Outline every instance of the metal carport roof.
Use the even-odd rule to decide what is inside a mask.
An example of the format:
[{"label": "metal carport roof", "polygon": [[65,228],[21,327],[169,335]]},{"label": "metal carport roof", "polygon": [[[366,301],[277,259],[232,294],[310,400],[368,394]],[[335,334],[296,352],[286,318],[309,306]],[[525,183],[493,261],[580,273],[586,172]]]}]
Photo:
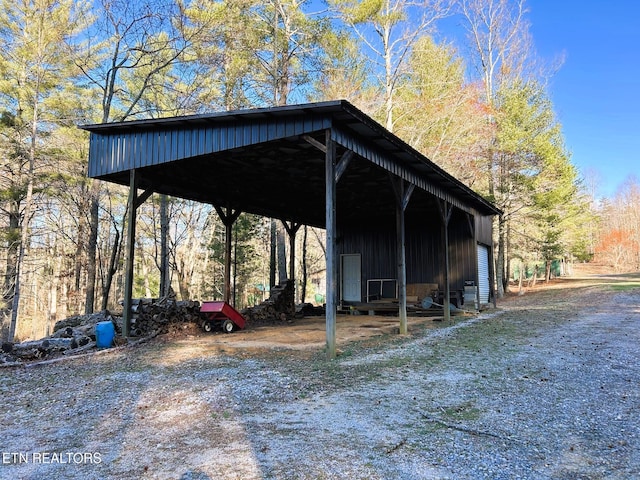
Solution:
[{"label": "metal carport roof", "polygon": [[[426,220],[440,216],[442,226],[448,224],[453,206],[467,213],[470,225],[472,216],[490,216],[501,213],[496,207],[346,101],[338,101],[225,112],[202,115],[81,126],[91,133],[88,176],[130,186],[128,253],[124,312],[126,333],[130,314],[133,268],[136,205],[153,192],[209,203],[226,210],[227,240],[230,246],[230,219],[240,211],[326,228],[327,293],[326,298],[327,350],[330,357],[336,356],[335,333],[337,278],[337,230],[342,225],[382,224],[396,230],[398,250],[398,280],[400,307],[400,333],[406,333],[406,278],[404,244],[404,219],[408,201],[410,214]],[[445,274],[448,275],[447,226],[443,229],[444,241]],[[445,280],[445,296],[449,295],[449,280]],[[137,188],[145,189],[145,193],[138,197]],[[445,302],[445,319],[450,312]]]},{"label": "metal carport roof", "polygon": [[[318,148],[325,144],[325,131],[330,128],[338,147],[337,158],[349,149],[356,153],[338,183],[337,200],[338,222],[359,223],[396,215],[388,173],[403,178],[428,193],[466,211],[490,216],[499,212],[494,206],[345,100],[234,111],[200,115],[81,126],[92,133],[88,176],[125,185],[129,185],[129,171],[136,168],[139,188],[267,216],[315,226],[324,226],[325,178],[325,153]],[[415,196],[411,208],[433,212],[428,197]]]}]

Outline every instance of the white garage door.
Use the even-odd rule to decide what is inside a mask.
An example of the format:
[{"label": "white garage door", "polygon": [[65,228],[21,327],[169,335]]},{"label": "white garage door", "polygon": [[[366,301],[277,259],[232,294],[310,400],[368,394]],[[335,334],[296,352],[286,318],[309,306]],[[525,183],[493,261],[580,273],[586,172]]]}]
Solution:
[{"label": "white garage door", "polygon": [[478,244],[477,248],[478,268],[479,291],[481,304],[489,303],[490,297],[490,292],[489,259],[489,254],[488,247],[484,245]]}]

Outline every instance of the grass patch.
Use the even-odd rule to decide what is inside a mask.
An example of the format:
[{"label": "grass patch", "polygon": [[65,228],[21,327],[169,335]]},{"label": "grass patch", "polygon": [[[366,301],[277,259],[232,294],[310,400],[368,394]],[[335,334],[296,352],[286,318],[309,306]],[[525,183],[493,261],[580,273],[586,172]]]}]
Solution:
[{"label": "grass patch", "polygon": [[640,282],[620,282],[622,283],[611,284],[610,287],[613,290],[617,292],[624,292],[636,289],[640,289]]}]

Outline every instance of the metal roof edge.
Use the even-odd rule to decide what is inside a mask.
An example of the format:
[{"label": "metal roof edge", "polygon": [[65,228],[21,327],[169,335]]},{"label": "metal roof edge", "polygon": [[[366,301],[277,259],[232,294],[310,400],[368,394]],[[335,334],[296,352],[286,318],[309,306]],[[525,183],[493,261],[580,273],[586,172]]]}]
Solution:
[{"label": "metal roof edge", "polygon": [[498,215],[504,213],[492,203],[463,183],[399,137],[381,125],[381,124],[346,100],[340,100],[342,107],[363,123],[379,132],[381,136],[385,137],[389,141],[393,143],[399,148],[409,153],[426,166],[431,168],[434,172],[442,176],[447,182],[451,182],[459,188],[463,190],[465,194],[469,195],[478,200],[486,208]]},{"label": "metal roof edge", "polygon": [[84,124],[76,126],[80,129],[92,132],[99,132],[100,130],[121,129],[134,129],[142,127],[163,126],[169,126],[182,123],[191,123],[211,120],[211,121],[228,119],[235,117],[267,116],[290,112],[310,110],[327,111],[336,111],[342,108],[344,104],[349,104],[354,110],[355,108],[345,100],[333,100],[329,101],[299,104],[290,104],[281,106],[240,109],[235,110],[221,111],[202,114],[131,120],[93,124]]},{"label": "metal roof edge", "polygon": [[443,181],[454,187],[460,193],[473,199],[485,209],[498,215],[503,212],[497,207],[432,161],[396,135],[388,130],[371,117],[345,99],[299,104],[291,104],[280,106],[242,109],[216,112],[203,114],[134,120],[96,124],[77,125],[80,129],[99,134],[103,131],[125,131],[144,130],[150,128],[176,128],[185,127],[191,124],[212,122],[254,117],[261,118],[296,112],[302,113],[312,111],[328,114],[337,113],[341,111],[346,113],[388,142],[410,155],[427,168],[441,177]]}]

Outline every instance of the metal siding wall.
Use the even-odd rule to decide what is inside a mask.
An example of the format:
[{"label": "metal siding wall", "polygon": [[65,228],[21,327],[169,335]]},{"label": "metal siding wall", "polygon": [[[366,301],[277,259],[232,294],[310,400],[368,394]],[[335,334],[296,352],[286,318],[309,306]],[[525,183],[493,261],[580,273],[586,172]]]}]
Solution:
[{"label": "metal siding wall", "polygon": [[[99,150],[97,144],[100,140],[102,138],[96,135],[91,135],[89,141],[89,158],[95,158]],[[88,175],[91,177],[99,175],[98,171],[99,163],[93,162],[94,163],[89,163],[88,168]]]},{"label": "metal siding wall", "polygon": [[339,237],[341,240],[339,244],[339,254],[361,254],[362,262],[362,297],[365,298],[367,280],[378,278],[397,278],[395,246],[395,232],[383,231],[374,232],[372,231],[365,232],[357,231],[339,231]]},{"label": "metal siding wall", "polygon": [[135,131],[123,133],[113,133],[105,135],[93,131],[90,135],[90,162],[88,170],[91,177],[106,175],[151,165],[156,165],[189,157],[202,155],[254,144],[327,129],[331,127],[331,117],[307,115],[292,119],[264,119],[242,123],[235,123],[177,128],[163,130]]},{"label": "metal siding wall", "polygon": [[212,129],[209,129],[205,128],[204,131],[204,138],[205,136],[204,145],[204,151],[213,151],[214,149],[214,133]]},{"label": "metal siding wall", "polygon": [[435,283],[442,284],[442,279],[440,270],[441,256],[438,252],[442,249],[441,243],[440,224],[435,224],[427,228],[423,226],[419,229],[407,226],[406,245],[407,269],[407,283]]},{"label": "metal siding wall", "polygon": [[461,215],[454,215],[450,228],[450,264],[451,274],[450,278],[451,284],[451,289],[460,290],[464,290],[464,282],[467,280],[475,281],[476,276],[475,269],[475,243],[470,233],[466,218]]},{"label": "metal siding wall", "polygon": [[[124,159],[123,166],[123,170],[129,170],[133,168],[131,157],[133,150],[132,146],[127,144],[125,137],[120,134],[117,138],[116,150],[113,152],[112,161],[112,165],[116,165],[119,161],[119,159]],[[129,144],[131,141],[129,139]]]},{"label": "metal siding wall", "polygon": [[492,241],[493,217],[476,214],[475,219],[475,223],[477,234],[477,241],[491,246]]},{"label": "metal siding wall", "polygon": [[147,135],[145,132],[141,132],[141,133],[135,136],[134,151],[135,149],[134,160],[134,167],[137,168],[144,166],[143,163],[146,152],[145,151],[146,147],[144,143]]},{"label": "metal siding wall", "polygon": [[[377,278],[397,278],[397,272],[395,231],[391,228],[375,231],[340,231],[339,254],[362,254],[362,294],[364,299],[366,294],[366,280]],[[437,220],[429,224],[408,224],[406,234],[407,283],[437,283],[442,289],[444,281],[444,275],[442,271],[442,240],[441,225]],[[449,229],[450,239],[450,289],[455,290],[464,290],[464,280],[476,280],[475,266],[476,246],[468,228],[467,219],[460,213],[452,217]]]}]

